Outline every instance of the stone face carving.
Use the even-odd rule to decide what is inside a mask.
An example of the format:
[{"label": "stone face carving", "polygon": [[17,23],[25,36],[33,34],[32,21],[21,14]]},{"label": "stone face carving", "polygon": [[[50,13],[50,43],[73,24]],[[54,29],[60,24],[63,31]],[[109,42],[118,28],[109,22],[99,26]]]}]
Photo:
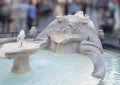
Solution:
[{"label": "stone face carving", "polygon": [[31,27],[30,34],[31,37],[35,38],[37,34],[37,30],[36,27]]},{"label": "stone face carving", "polygon": [[94,70],[92,74],[92,76],[96,77],[97,78],[103,79],[105,75],[105,70],[104,61],[102,56],[103,52],[103,50],[100,39],[99,38],[98,30],[95,28],[93,23],[86,14],[84,17],[83,12],[80,11],[74,15],[61,16],[57,16],[57,18],[43,30],[43,32],[39,34],[35,40],[35,42],[40,44],[40,49],[46,49],[51,50],[55,52],[70,53],[80,53],[85,55],[90,58],[93,62],[94,66]]}]

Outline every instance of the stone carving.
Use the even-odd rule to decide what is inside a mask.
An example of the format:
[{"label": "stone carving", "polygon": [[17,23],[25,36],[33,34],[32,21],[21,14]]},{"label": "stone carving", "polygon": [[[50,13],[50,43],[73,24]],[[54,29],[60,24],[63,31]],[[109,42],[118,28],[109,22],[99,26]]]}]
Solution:
[{"label": "stone carving", "polygon": [[97,29],[95,28],[93,23],[86,14],[85,17],[82,11],[80,11],[74,15],[61,16],[57,16],[56,19],[45,28],[42,33],[39,34],[35,40],[35,42],[40,44],[40,49],[46,49],[51,50],[55,52],[70,53],[80,53],[85,55],[89,57],[93,62],[94,66],[94,70],[92,74],[92,76],[96,77],[97,78],[103,79],[105,75],[105,70],[104,61],[102,56],[103,52],[103,49],[99,37],[104,35],[99,34]]},{"label": "stone carving", "polygon": [[98,35],[101,41],[103,41],[105,39],[103,30],[98,30]]},{"label": "stone carving", "polygon": [[7,43],[3,45],[0,49],[0,57],[4,58],[5,59],[13,59],[13,63],[12,70],[13,73],[25,73],[30,71],[29,58],[30,55],[34,53],[39,49],[39,45],[34,43],[32,40],[25,40],[27,41],[23,41],[23,43],[22,47],[20,46],[18,42]]},{"label": "stone carving", "polygon": [[[29,56],[38,50],[39,46],[39,45],[34,43],[33,40],[25,40],[25,34],[24,30],[21,30],[17,37],[17,39],[16,38],[9,38],[8,40],[4,39],[1,39],[0,41],[2,41],[0,44],[3,44],[0,49],[0,57],[7,59],[13,59],[13,63],[12,70],[13,73],[22,73],[29,72],[30,70],[29,60]],[[13,42],[13,41],[17,41],[16,40],[18,41],[17,42]],[[7,43],[10,42],[12,43]]]},{"label": "stone carving", "polygon": [[[14,59],[13,67],[12,68],[12,72],[17,73],[24,73],[29,71],[30,69],[29,61],[28,59],[30,54],[34,53],[36,50],[41,49],[46,50],[44,49],[50,50],[54,52],[61,53],[79,53],[85,55],[92,60],[94,66],[94,70],[92,74],[92,76],[96,77],[97,78],[103,79],[105,75],[105,70],[104,61],[102,56],[103,52],[103,50],[100,39],[98,38],[102,38],[99,36],[103,36],[103,33],[99,34],[97,28],[96,30],[93,23],[86,14],[85,17],[83,13],[83,12],[80,11],[74,15],[61,16],[57,16],[55,20],[51,23],[36,37],[34,41],[30,42],[23,41],[24,37],[23,35],[22,42],[24,42],[24,44],[22,44],[22,47],[19,47],[17,43],[8,43],[3,45],[0,50],[0,55],[8,59]],[[22,34],[24,34],[23,32]],[[8,49],[9,48],[11,49]]]},{"label": "stone carving", "polygon": [[37,31],[36,27],[31,27],[30,33],[30,37],[35,38],[37,35]]}]

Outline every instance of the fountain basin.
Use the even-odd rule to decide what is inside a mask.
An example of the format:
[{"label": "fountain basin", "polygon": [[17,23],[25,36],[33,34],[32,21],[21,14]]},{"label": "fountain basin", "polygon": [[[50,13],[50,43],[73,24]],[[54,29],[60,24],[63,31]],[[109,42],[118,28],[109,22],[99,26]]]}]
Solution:
[{"label": "fountain basin", "polygon": [[23,46],[21,47],[18,42],[4,44],[1,48],[0,51],[0,55],[2,58],[9,59],[13,59],[13,63],[12,70],[13,73],[24,73],[30,71],[29,58],[30,55],[34,53],[38,50],[39,46],[38,44],[33,43],[33,41],[27,40],[29,41],[24,41],[23,44]]},{"label": "fountain basin", "polygon": [[[9,72],[9,69],[13,61],[0,59],[0,65],[2,69],[0,71],[0,85],[7,85],[9,84],[16,85],[17,82],[17,85],[98,85],[100,79],[95,78],[91,76],[91,72],[92,72],[94,68],[93,67],[92,61],[88,58],[82,55],[76,54],[68,54],[54,53],[50,51],[42,50],[44,51],[39,50],[34,54],[30,56],[30,63],[32,70],[29,72],[25,74],[20,75]],[[3,82],[6,81],[8,82]],[[3,66],[5,67],[2,67]]]}]

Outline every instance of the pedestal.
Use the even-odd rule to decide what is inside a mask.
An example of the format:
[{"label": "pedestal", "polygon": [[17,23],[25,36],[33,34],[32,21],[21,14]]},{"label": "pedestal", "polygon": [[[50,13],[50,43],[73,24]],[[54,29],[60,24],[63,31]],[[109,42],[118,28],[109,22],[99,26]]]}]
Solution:
[{"label": "pedestal", "polygon": [[18,56],[20,57],[15,57],[14,60],[12,70],[13,73],[25,73],[30,71],[29,58],[29,56]]}]

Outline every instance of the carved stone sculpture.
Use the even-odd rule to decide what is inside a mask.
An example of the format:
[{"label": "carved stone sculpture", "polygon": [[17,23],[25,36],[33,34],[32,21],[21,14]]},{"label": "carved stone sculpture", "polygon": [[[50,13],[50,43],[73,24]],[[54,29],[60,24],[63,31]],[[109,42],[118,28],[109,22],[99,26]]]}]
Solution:
[{"label": "carved stone sculpture", "polygon": [[34,43],[35,42],[31,41],[27,40],[28,41],[23,41],[23,44],[21,48],[20,43],[16,42],[18,43],[14,42],[10,43],[7,43],[3,45],[2,46],[0,49],[0,57],[4,58],[5,59],[13,59],[13,64],[12,69],[11,69],[13,73],[25,73],[30,71],[29,58],[30,55],[34,53],[39,49],[39,45]]},{"label": "carved stone sculpture", "polygon": [[51,50],[55,52],[70,53],[78,53],[83,54],[90,58],[92,61],[94,65],[94,70],[92,74],[92,76],[96,77],[97,78],[103,79],[105,75],[105,69],[103,57],[103,50],[100,39],[99,38],[100,35],[99,35],[98,31],[94,26],[93,22],[91,21],[87,15],[84,16],[83,12],[80,11],[74,15],[61,16],[57,16],[57,18],[44,29],[42,33],[39,34],[35,40],[35,42],[40,43],[40,49],[44,49]]},{"label": "carved stone sculpture", "polygon": [[30,33],[30,37],[35,38],[37,35],[37,31],[36,27],[31,27]]},{"label": "carved stone sculpture", "polygon": [[[12,72],[19,73],[24,73],[29,71],[30,69],[29,62],[28,58],[30,54],[34,53],[36,50],[40,49],[46,50],[44,49],[50,50],[54,52],[61,53],[77,53],[85,55],[92,60],[94,66],[94,70],[92,74],[92,76],[96,77],[97,78],[103,79],[105,75],[105,68],[103,56],[103,50],[100,39],[99,39],[101,35],[103,38],[103,33],[99,34],[97,29],[95,28],[93,23],[86,14],[85,17],[83,13],[84,12],[79,11],[74,15],[61,16],[57,16],[55,20],[51,23],[38,35],[34,41],[26,43],[24,42],[23,46],[21,48],[17,47],[16,43],[9,43],[4,45],[0,50],[0,55],[8,59],[14,59],[13,67],[12,68]],[[11,49],[9,50],[8,48],[9,48]],[[7,47],[5,46],[9,46]]]}]

